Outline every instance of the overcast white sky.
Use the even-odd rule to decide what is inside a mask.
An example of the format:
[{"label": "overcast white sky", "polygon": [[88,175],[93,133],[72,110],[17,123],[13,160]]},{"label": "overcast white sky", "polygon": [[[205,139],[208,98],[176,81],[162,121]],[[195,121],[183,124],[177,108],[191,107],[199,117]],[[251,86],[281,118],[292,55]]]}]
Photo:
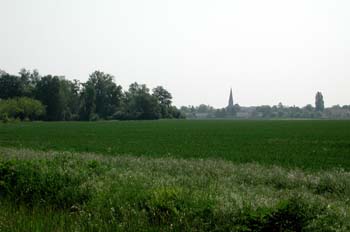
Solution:
[{"label": "overcast white sky", "polygon": [[126,89],[131,82],[146,83],[150,88],[161,84],[172,93],[176,106],[205,103],[218,107],[227,106],[229,87],[233,88],[234,101],[244,106],[282,103],[286,105],[296,105],[303,106],[309,103],[313,104],[316,91],[322,91],[327,106],[338,104],[350,104],[350,0],[143,0],[0,0],[0,69],[16,74],[20,68],[37,69],[43,74],[63,75],[70,79],[87,80],[88,74],[97,69],[115,75],[115,81]]}]

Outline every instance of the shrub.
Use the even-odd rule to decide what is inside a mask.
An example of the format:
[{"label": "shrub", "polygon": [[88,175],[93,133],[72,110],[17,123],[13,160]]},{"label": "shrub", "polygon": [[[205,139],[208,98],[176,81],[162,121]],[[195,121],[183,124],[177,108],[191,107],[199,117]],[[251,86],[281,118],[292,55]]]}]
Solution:
[{"label": "shrub", "polygon": [[26,119],[27,118],[30,120],[34,120],[38,119],[44,115],[45,113],[45,108],[40,101],[25,97],[20,97],[22,98],[17,98],[5,100],[0,101],[0,114],[2,118],[0,118],[4,121],[6,121],[6,117],[9,118],[18,118],[22,120]]}]

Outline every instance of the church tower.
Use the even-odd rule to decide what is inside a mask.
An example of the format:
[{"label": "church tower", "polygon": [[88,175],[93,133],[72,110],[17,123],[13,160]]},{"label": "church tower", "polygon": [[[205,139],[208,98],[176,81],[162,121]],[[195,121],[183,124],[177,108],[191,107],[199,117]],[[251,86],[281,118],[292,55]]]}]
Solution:
[{"label": "church tower", "polygon": [[226,108],[231,109],[234,107],[233,101],[232,88],[230,90],[230,94],[229,98],[228,107]]}]

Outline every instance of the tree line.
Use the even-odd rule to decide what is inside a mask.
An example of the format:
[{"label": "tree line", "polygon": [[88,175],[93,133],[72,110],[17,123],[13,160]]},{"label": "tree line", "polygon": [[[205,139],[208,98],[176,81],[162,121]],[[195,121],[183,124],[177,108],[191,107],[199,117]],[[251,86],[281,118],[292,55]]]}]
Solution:
[{"label": "tree line", "polygon": [[203,104],[196,106],[182,106],[180,109],[182,113],[186,115],[187,118],[249,118],[258,119],[281,118],[315,118],[344,119],[350,119],[350,105],[343,105],[345,106],[336,105],[329,107],[325,108],[323,95],[321,92],[317,92],[315,96],[315,100],[314,105],[310,104],[303,107],[293,106],[286,106],[281,103],[272,106],[268,105],[256,106],[247,107],[236,104],[231,108],[227,107],[217,109],[209,105]]},{"label": "tree line", "polygon": [[21,69],[18,75],[13,75],[1,70],[0,71],[0,119],[7,120],[12,118],[34,120],[60,121],[79,120],[89,121],[102,119],[107,120],[145,120],[165,118],[182,118],[183,114],[172,104],[172,94],[161,85],[151,90],[144,84],[132,83],[126,91],[123,91],[122,87],[114,82],[114,76],[100,71],[96,71],[91,74],[86,82],[82,83],[77,80],[69,80],[62,76],[50,75],[41,76],[37,70],[29,71],[31,70]]}]

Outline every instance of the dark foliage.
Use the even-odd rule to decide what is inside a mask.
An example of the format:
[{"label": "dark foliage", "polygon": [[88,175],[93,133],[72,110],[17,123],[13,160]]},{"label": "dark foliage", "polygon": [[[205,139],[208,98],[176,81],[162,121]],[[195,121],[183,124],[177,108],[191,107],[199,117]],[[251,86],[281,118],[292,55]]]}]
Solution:
[{"label": "dark foliage", "polygon": [[[171,105],[172,96],[168,91],[161,86],[156,87],[151,94],[146,86],[135,83],[130,85],[129,91],[123,92],[121,86],[116,84],[112,75],[100,71],[96,71],[91,74],[87,82],[81,83],[76,80],[72,81],[68,80],[61,76],[54,76],[50,75],[42,76],[35,69],[33,72],[23,69],[19,72],[19,76],[9,74],[4,71],[0,71],[0,101],[8,99],[26,97],[32,98],[38,100],[45,106],[46,114],[42,119],[50,121],[75,120],[95,121],[100,119],[137,120],[146,120],[164,118],[182,118],[183,116],[176,107]],[[14,117],[18,117],[11,115],[7,115],[3,118]]]}]

